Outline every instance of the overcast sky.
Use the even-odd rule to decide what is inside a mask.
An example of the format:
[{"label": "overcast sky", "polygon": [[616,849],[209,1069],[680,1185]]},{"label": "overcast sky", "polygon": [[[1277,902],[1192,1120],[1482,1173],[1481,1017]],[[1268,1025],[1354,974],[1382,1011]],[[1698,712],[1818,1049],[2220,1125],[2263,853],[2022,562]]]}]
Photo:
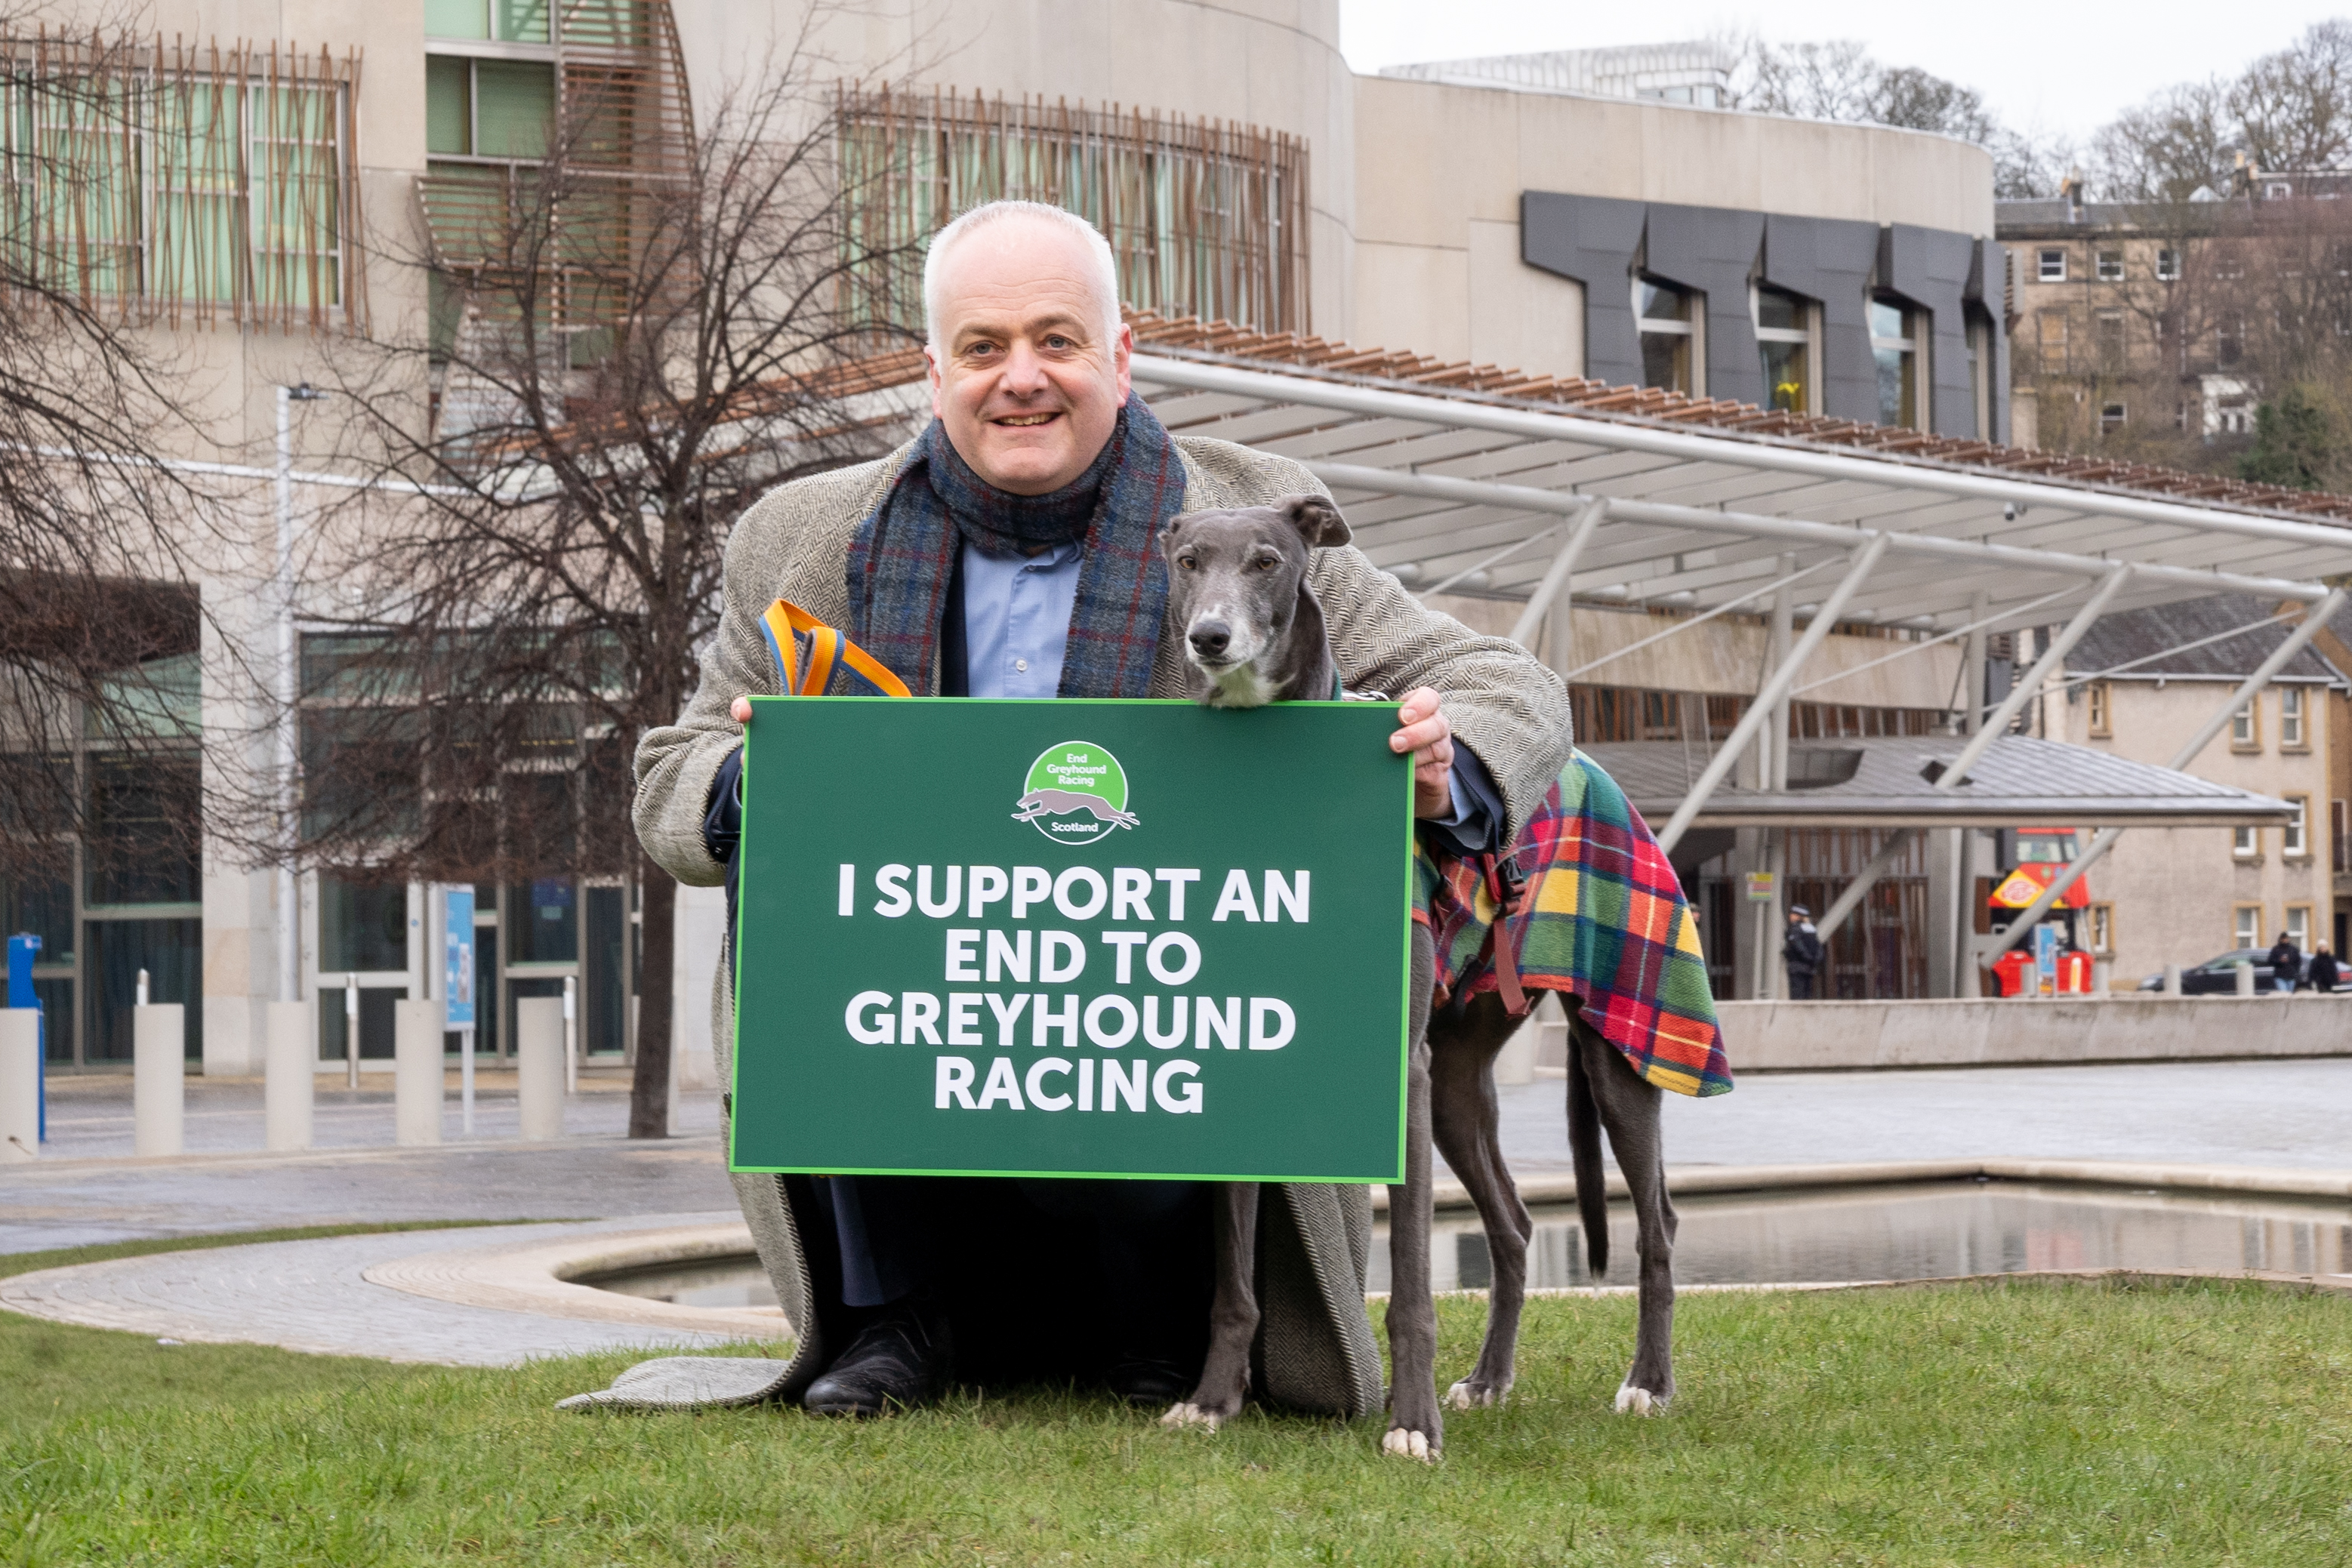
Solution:
[{"label": "overcast sky", "polygon": [[1558,0],[1341,0],[1342,47],[1352,68],[1367,74],[1395,62],[1671,41],[1722,30],[1754,31],[1780,42],[1857,38],[1886,64],[1916,66],[1979,90],[2002,119],[2021,130],[2042,129],[2084,137],[2119,110],[2177,80],[2233,72],[2252,58],[2289,42],[2312,22],[2352,10],[2352,4],[2298,3],[2294,0],[2233,0],[2220,8],[2171,2],[2129,6],[2074,0],[1969,0],[1956,5],[1928,5],[1885,0],[1781,0],[1768,10],[1698,1],[1687,8],[1562,3]]}]

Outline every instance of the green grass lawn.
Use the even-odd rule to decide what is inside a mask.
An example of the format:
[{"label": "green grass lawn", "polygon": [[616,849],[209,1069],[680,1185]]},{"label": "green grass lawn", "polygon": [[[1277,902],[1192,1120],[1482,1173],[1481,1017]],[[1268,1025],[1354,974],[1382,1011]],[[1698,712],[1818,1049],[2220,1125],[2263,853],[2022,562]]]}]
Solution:
[{"label": "green grass lawn", "polygon": [[[2352,1301],[2221,1283],[2137,1287],[2026,1283],[1891,1291],[1686,1296],[1679,1318],[1681,1393],[1671,1416],[1643,1422],[1608,1410],[1632,1343],[1630,1299],[1546,1299],[1530,1307],[1517,1391],[1507,1408],[1454,1416],[1444,1465],[1425,1469],[1377,1454],[1378,1426],[1251,1416],[1216,1436],[1169,1432],[1100,1398],[1047,1391],[983,1400],[967,1396],[915,1416],[855,1427],[772,1408],[693,1416],[559,1414],[554,1399],[605,1382],[629,1357],[581,1358],[499,1372],[422,1369],[238,1347],[182,1345],[0,1315],[0,1563],[2327,1563],[2352,1562]],[[1453,1300],[1441,1309],[1447,1375],[1466,1366],[1483,1320],[1479,1302]],[[0,1273],[89,1255],[0,1260]]]}]

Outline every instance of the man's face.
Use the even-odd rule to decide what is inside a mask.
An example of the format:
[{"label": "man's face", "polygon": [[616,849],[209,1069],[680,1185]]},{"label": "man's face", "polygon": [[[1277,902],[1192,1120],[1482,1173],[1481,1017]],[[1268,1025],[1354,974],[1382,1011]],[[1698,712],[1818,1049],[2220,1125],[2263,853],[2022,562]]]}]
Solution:
[{"label": "man's face", "polygon": [[971,235],[950,255],[940,280],[939,341],[926,347],[935,411],[958,453],[987,483],[1012,494],[1042,496],[1079,478],[1108,442],[1129,392],[1131,332],[1122,325],[1114,339],[1104,338],[1103,308],[1082,242],[1048,223],[1013,217]]}]

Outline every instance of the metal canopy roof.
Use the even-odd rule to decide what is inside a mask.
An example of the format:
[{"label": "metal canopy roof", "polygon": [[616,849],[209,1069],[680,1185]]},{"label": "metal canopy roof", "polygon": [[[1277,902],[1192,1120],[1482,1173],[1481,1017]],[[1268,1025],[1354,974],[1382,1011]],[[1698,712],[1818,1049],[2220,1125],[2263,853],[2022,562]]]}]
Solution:
[{"label": "metal canopy roof", "polygon": [[[2095,749],[2025,737],[1997,737],[1958,788],[1945,792],[1931,789],[1930,764],[1955,760],[1967,740],[1958,737],[1908,737],[1796,742],[1791,750],[1791,788],[1785,793],[1719,787],[1694,820],[1693,827],[1993,828],[2040,825],[2083,827],[2184,827],[2276,826],[2292,820],[2294,809],[2284,801]],[[1617,781],[1645,817],[1661,821],[1680,804],[1709,757],[1707,747],[1674,741],[1595,743],[1582,747]],[[1801,780],[1808,771],[1825,781],[1810,786]]]},{"label": "metal canopy roof", "polygon": [[1967,622],[1980,592],[1998,627],[2046,623],[2072,612],[2053,592],[2079,583],[2084,592],[2119,563],[2136,568],[2113,604],[2117,611],[2227,591],[2310,602],[2324,596],[2323,576],[2352,571],[2352,528],[2249,506],[2202,503],[2095,483],[2025,476],[1998,467],[1596,411],[1154,345],[1133,357],[1134,382],[1172,433],[1217,437],[1301,460],[1333,490],[1370,557],[1423,591],[1508,549],[1457,591],[1514,600],[1529,598],[1591,497],[1606,498],[1605,517],[1578,556],[1570,591],[1580,597],[1704,610],[1773,581],[1784,552],[1820,570],[1805,579],[1799,612],[1825,596],[1843,559],[1878,530],[1890,536],[1887,552],[1840,620],[1948,630]]}]

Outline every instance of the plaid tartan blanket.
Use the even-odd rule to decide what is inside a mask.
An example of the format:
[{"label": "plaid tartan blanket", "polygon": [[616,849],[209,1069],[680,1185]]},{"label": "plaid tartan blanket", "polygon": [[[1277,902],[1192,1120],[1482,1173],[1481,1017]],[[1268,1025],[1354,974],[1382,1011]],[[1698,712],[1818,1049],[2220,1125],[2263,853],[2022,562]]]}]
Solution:
[{"label": "plaid tartan blanket", "polygon": [[[1553,989],[1581,1000],[1583,1019],[1621,1051],[1643,1079],[1663,1089],[1700,1097],[1728,1092],[1734,1084],[1721,1042],[1696,924],[1667,858],[1613,779],[1579,751],[1518,837],[1509,857],[1515,871],[1452,855],[1434,856],[1416,840],[1414,919],[1432,927],[1442,995],[1458,990]],[[1494,962],[1497,918],[1516,972]],[[1524,897],[1513,899],[1511,883],[1524,883]]]}]

